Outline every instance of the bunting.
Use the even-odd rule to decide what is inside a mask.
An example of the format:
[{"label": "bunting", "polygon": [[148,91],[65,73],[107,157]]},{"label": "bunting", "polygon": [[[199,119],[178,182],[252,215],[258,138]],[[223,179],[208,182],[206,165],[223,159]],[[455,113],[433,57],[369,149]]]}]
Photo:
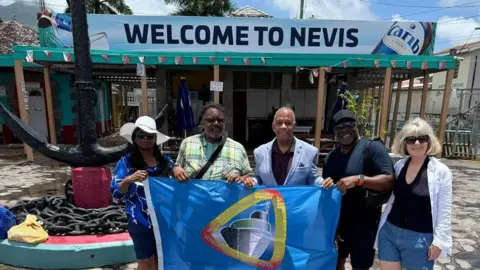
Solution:
[{"label": "bunting", "polygon": [[102,57],[105,61],[109,61],[109,55],[105,54],[103,54]]},{"label": "bunting", "polygon": [[262,64],[266,65],[264,64],[266,64],[266,60],[265,57],[261,57]]},{"label": "bunting", "polygon": [[26,59],[27,62],[32,63],[34,61],[33,52],[32,50],[27,50],[27,54]]},{"label": "bunting", "polygon": [[211,62],[215,62],[217,58],[218,57],[213,56],[211,57],[209,57],[209,58]]},{"label": "bunting", "polygon": [[423,61],[422,64],[421,69],[424,70],[428,69],[428,62],[427,61]]},{"label": "bunting", "polygon": [[198,62],[198,57],[193,57],[192,60],[193,60],[193,64],[197,64]]},{"label": "bunting", "polygon": [[166,57],[164,56],[159,56],[158,59],[158,61],[160,64],[165,63],[166,59]]},{"label": "bunting", "polygon": [[139,56],[138,59],[139,57],[139,62],[143,64],[144,64],[144,56]]},{"label": "bunting", "polygon": [[51,57],[52,53],[50,52],[52,51],[46,50],[44,52],[47,57]]},{"label": "bunting", "polygon": [[175,64],[178,65],[182,65],[183,63],[183,58],[179,56],[180,57],[175,57]]},{"label": "bunting", "polygon": [[446,62],[444,61],[440,61],[439,64],[439,69],[446,69]]},{"label": "bunting", "polygon": [[376,68],[380,68],[380,60],[376,59],[378,60],[374,60],[374,64]]},{"label": "bunting", "polygon": [[231,58],[229,57],[225,57],[224,60],[226,63],[231,63]]},{"label": "bunting", "polygon": [[125,55],[123,56],[122,57],[122,63],[125,64],[129,64],[130,62],[130,57]]},{"label": "bunting", "polygon": [[407,69],[411,69],[412,65],[412,63],[409,59],[407,62]]},{"label": "bunting", "polygon": [[391,62],[390,60],[392,68],[396,68],[397,67],[397,63],[396,60],[392,60]]},{"label": "bunting", "polygon": [[71,60],[71,54],[67,52],[63,52],[63,55],[65,62],[71,62],[72,58]]},{"label": "bunting", "polygon": [[248,57],[244,57],[243,59],[244,63],[246,66],[249,65],[250,61]]}]

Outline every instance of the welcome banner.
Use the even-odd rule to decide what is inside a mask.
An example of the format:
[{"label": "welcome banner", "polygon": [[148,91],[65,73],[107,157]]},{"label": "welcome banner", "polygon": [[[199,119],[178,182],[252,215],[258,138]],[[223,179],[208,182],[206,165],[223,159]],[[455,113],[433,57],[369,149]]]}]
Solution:
[{"label": "welcome banner", "polygon": [[[92,49],[107,50],[198,52],[238,52],[283,53],[376,54],[430,55],[433,51],[436,24],[428,22],[354,21],[328,20],[261,19],[251,18],[192,17],[170,16],[135,16],[88,14],[87,18]],[[45,46],[72,47],[72,21],[69,14],[58,13],[44,16],[39,23],[41,44]]]},{"label": "welcome banner", "polygon": [[229,184],[224,181],[191,180],[187,183],[179,183],[172,179],[160,178],[150,178],[145,183],[146,196],[156,239],[160,269],[290,269],[310,269],[335,270],[337,255],[334,239],[340,211],[341,195],[337,189],[326,190],[318,187],[269,187],[261,186],[249,189],[237,184]]}]

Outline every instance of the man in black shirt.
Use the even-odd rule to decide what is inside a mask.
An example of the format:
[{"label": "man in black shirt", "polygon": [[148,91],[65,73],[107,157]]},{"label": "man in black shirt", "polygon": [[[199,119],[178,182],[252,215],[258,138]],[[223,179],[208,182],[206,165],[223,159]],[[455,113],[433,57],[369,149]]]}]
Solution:
[{"label": "man in black shirt", "polygon": [[[323,186],[328,188],[336,184],[343,195],[340,219],[337,231],[337,241],[339,256],[337,270],[343,270],[347,257],[350,255],[353,270],[369,269],[373,264],[375,252],[373,248],[381,212],[381,207],[367,207],[366,200],[366,188],[377,191],[388,191],[392,189],[394,177],[393,165],[384,144],[379,141],[370,141],[360,138],[357,126],[358,119],[353,112],[346,110],[341,110],[334,116],[333,121],[335,126],[334,130],[336,138],[339,142],[339,146],[326,157],[323,173]],[[363,168],[365,148],[369,144],[369,168]]]}]

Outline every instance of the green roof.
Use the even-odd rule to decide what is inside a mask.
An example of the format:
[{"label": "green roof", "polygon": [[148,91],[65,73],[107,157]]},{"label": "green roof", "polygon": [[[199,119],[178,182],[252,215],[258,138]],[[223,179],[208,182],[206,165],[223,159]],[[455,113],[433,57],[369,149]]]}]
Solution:
[{"label": "green roof", "polygon": [[[14,67],[15,63],[15,59],[14,55],[10,54],[0,54],[0,67]],[[41,67],[41,65],[33,63],[29,63],[27,62],[22,64],[25,67]]]},{"label": "green roof", "polygon": [[[200,65],[241,66],[245,66],[248,61],[248,66],[289,67],[330,67],[343,68],[344,64],[349,68],[378,68],[392,67],[396,63],[396,69],[409,69],[406,65],[411,64],[410,69],[421,70],[423,63],[427,65],[429,70],[454,69],[456,66],[456,61],[453,56],[422,56],[400,55],[344,54],[303,54],[269,53],[209,52],[169,52],[155,51],[157,52],[145,51],[91,50],[91,55],[93,63],[100,64],[124,64],[125,57],[129,59],[129,64],[134,64],[141,63],[140,59],[143,57],[144,64],[153,65]],[[27,51],[31,51],[35,62],[47,62],[66,63],[64,55],[69,54],[73,63],[74,59],[74,54],[73,49],[65,48],[46,48],[26,46],[16,46],[14,49],[14,59],[26,59]],[[444,67],[440,69],[440,64]]]}]

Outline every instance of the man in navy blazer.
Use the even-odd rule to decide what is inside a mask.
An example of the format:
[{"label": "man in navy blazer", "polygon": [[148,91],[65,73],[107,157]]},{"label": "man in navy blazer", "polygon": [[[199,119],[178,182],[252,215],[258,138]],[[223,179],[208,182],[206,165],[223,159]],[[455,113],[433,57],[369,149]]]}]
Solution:
[{"label": "man in navy blazer", "polygon": [[255,185],[266,185],[270,186],[283,185],[321,185],[322,179],[317,173],[317,165],[318,149],[307,143],[294,137],[293,132],[296,126],[295,115],[292,109],[287,107],[281,107],[276,113],[272,125],[273,130],[276,134],[276,138],[270,142],[260,146],[254,150],[254,155],[256,163],[256,175],[252,179]]}]

